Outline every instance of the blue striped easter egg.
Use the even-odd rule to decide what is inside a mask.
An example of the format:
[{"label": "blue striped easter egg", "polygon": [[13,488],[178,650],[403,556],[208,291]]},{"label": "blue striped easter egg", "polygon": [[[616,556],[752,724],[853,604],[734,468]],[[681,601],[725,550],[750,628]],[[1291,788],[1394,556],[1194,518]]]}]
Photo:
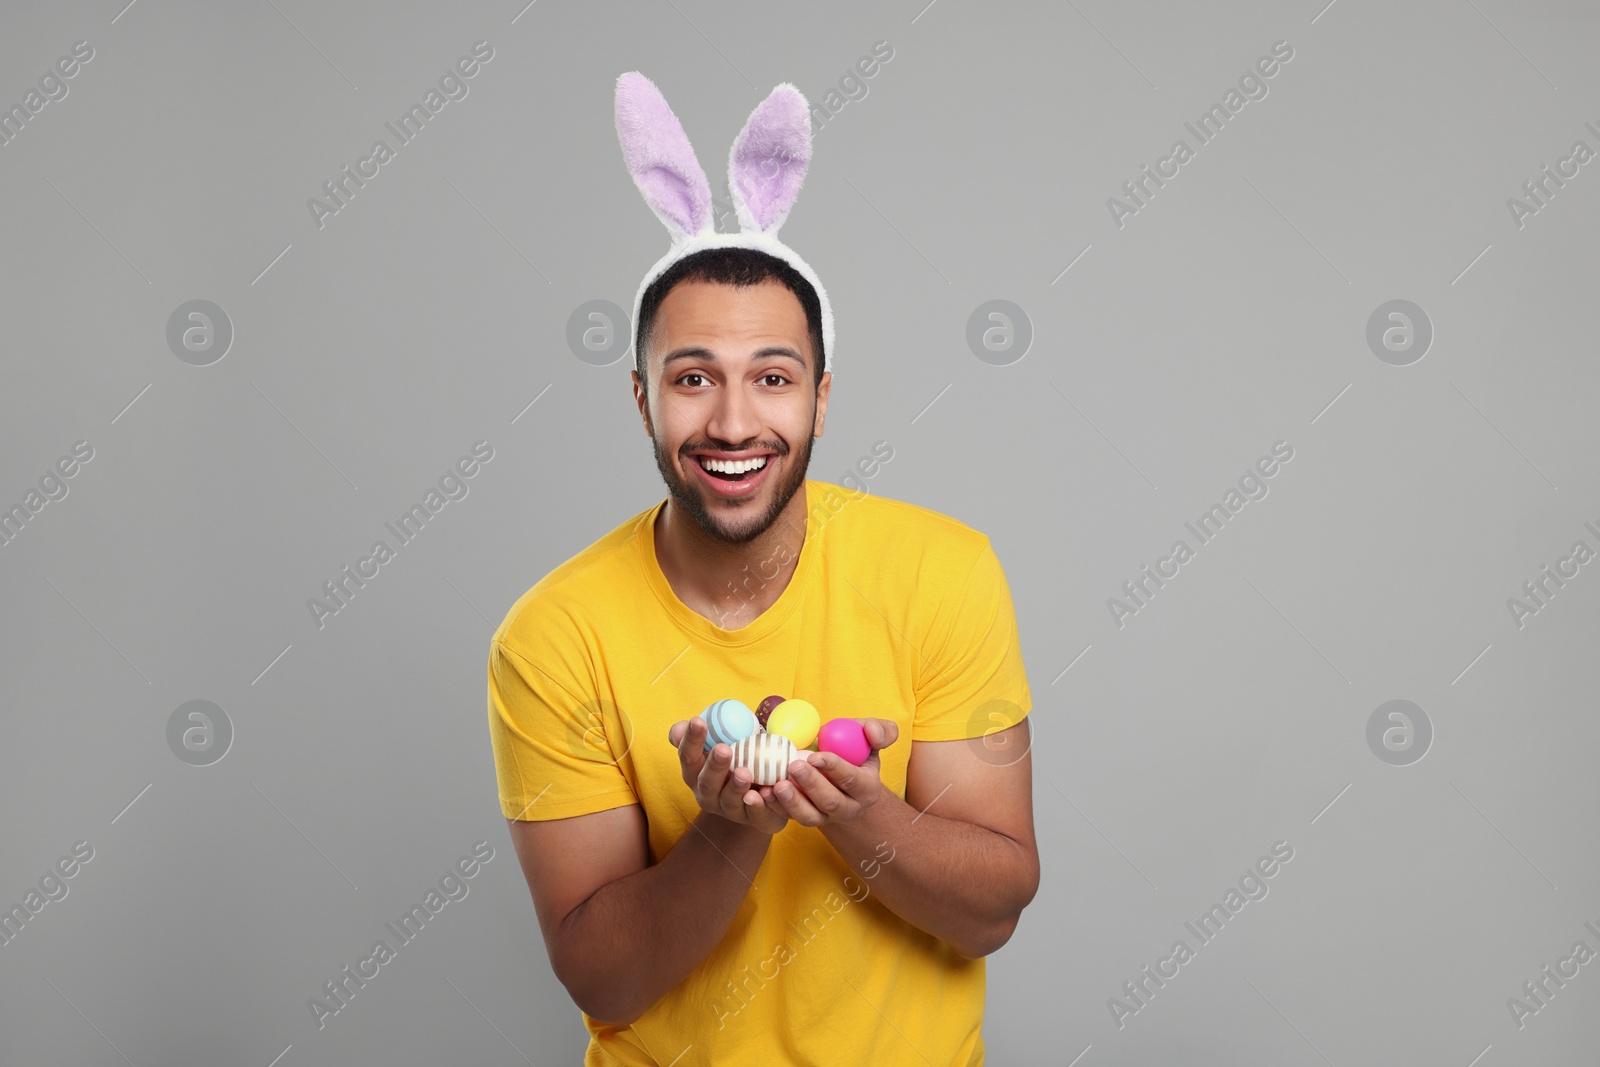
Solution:
[{"label": "blue striped easter egg", "polygon": [[754,712],[746,705],[737,699],[724,699],[713,702],[702,714],[709,727],[703,749],[708,752],[718,743],[732,745],[756,732],[758,725]]}]

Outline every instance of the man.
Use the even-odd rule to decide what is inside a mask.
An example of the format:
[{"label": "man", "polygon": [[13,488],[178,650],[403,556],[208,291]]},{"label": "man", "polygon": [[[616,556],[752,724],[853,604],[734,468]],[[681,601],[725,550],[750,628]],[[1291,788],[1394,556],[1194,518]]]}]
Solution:
[{"label": "man", "polygon": [[[634,396],[669,494],[553,570],[514,603],[490,642],[488,705],[500,798],[554,971],[578,1006],[591,1036],[585,1067],[754,1063],[765,1065],[982,1065],[985,956],[1007,942],[1038,884],[1026,715],[1031,706],[1008,585],[986,536],[946,516],[806,478],[813,439],[822,435],[831,380],[825,295],[785,258],[751,247],[706,247],[676,258],[648,278],[638,301]],[[723,743],[705,751],[706,725],[698,712],[718,698],[737,697],[752,705],[769,695],[807,699],[827,718],[861,718],[873,752],[860,768],[829,754],[803,752],[777,785],[756,787]]]}]

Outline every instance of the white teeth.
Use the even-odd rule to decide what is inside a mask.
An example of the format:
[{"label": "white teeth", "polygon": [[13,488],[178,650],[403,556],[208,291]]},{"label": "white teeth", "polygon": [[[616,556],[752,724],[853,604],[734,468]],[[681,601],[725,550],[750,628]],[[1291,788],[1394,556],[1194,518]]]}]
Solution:
[{"label": "white teeth", "polygon": [[767,457],[758,457],[741,461],[726,461],[714,459],[707,457],[699,457],[699,461],[705,469],[719,473],[736,474],[759,469],[765,466],[767,462]]}]

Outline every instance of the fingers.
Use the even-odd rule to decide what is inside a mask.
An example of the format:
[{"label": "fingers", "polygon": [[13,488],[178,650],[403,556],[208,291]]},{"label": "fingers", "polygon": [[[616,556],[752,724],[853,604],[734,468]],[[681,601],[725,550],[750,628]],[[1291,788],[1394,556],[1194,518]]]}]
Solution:
[{"label": "fingers", "polygon": [[805,760],[797,760],[790,764],[790,779],[781,780],[773,786],[773,797],[789,818],[805,826],[817,826],[827,821],[825,816],[811,801],[808,795],[798,784],[795,771]]},{"label": "fingers", "polygon": [[747,821],[746,797],[752,790],[752,776],[750,771],[744,768],[738,768],[728,771],[717,797],[717,810],[727,818],[736,822]]},{"label": "fingers", "polygon": [[760,825],[764,822],[766,814],[766,805],[757,789],[752,785],[746,785],[743,792],[739,794],[741,820],[751,825]]},{"label": "fingers", "polygon": [[678,748],[681,764],[686,782],[692,782],[699,774],[702,762],[705,758],[704,742],[708,728],[704,720],[697,716],[685,722],[676,723],[669,730],[669,740]]},{"label": "fingers", "polygon": [[760,794],[753,787],[753,774],[748,768],[732,768],[732,752],[729,746],[720,743],[715,746],[699,777],[696,792],[703,808],[720,814],[731,821],[744,823],[751,822],[749,799],[761,800]]},{"label": "fingers", "polygon": [[733,769],[732,764],[732,748],[719,742],[708,753],[704,747],[708,729],[704,719],[697,716],[689,720],[676,723],[669,728],[668,740],[678,748],[684,780],[691,787],[702,810],[719,814],[731,821],[756,827],[771,834],[780,830],[789,818],[782,808],[773,801],[770,786],[754,787],[752,772],[745,768]]},{"label": "fingers", "polygon": [[814,753],[800,761],[804,764],[797,775],[792,774],[809,795],[816,796],[826,785],[846,799],[854,798],[861,775],[860,770],[832,753]]},{"label": "fingers", "polygon": [[772,833],[782,828],[788,817],[780,807],[770,801],[770,787],[748,788],[743,795],[744,811],[744,821],[762,831]]},{"label": "fingers", "polygon": [[703,764],[694,780],[694,789],[702,809],[728,814],[720,798],[728,781],[732,754],[729,746],[718,743],[703,759]]},{"label": "fingers", "polygon": [[783,829],[789,817],[773,796],[771,786],[757,786],[752,783],[750,772],[746,769],[741,768],[731,771],[724,793],[740,808],[737,816],[724,811],[724,815],[732,820],[770,834],[775,834]]}]

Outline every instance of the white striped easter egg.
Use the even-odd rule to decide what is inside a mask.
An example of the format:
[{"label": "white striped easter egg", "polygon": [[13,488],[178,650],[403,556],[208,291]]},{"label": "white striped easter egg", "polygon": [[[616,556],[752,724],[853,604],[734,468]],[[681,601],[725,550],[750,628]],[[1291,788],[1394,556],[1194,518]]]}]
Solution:
[{"label": "white striped easter egg", "polygon": [[799,751],[788,738],[778,734],[759,732],[732,744],[732,761],[729,769],[742,767],[750,771],[755,785],[772,785],[788,778],[788,766],[791,761],[800,758]]}]

